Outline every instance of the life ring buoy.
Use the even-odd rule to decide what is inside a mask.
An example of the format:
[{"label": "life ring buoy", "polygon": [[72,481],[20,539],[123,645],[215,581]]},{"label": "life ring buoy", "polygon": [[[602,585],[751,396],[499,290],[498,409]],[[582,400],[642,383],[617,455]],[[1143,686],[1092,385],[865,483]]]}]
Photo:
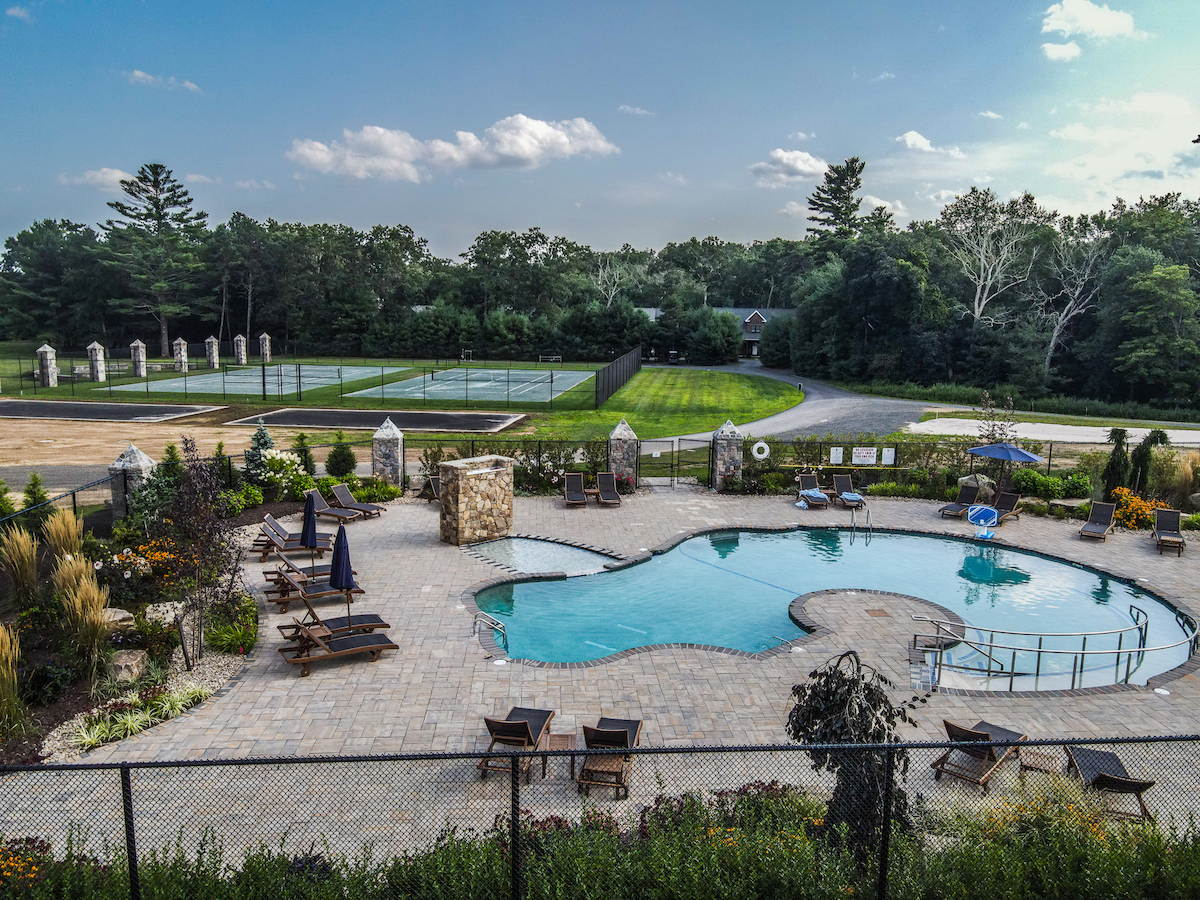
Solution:
[{"label": "life ring buoy", "polygon": [[754,458],[759,461],[766,460],[770,455],[770,448],[768,444],[763,441],[759,441],[751,447],[751,453]]}]

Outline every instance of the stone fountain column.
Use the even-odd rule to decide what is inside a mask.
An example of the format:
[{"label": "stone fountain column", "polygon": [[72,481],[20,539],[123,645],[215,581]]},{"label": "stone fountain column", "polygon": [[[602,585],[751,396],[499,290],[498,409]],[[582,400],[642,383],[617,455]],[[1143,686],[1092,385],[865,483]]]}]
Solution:
[{"label": "stone fountain column", "polygon": [[513,459],[500,456],[482,456],[440,464],[440,541],[456,545],[469,544],[507,536],[513,525]]}]

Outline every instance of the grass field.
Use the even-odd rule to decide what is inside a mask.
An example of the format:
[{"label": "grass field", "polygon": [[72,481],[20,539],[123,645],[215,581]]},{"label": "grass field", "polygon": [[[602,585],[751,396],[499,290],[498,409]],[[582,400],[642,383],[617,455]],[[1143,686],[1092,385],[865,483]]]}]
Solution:
[{"label": "grass field", "polygon": [[[1190,429],[1200,431],[1200,425],[1193,423],[1163,422],[1116,418],[1078,416],[1049,413],[1027,412],[1017,411],[1015,415],[1015,421],[1023,423],[1038,423],[1102,427],[1143,428],[1159,426],[1168,426],[1174,429]],[[977,410],[946,410],[939,412],[927,412],[922,415],[921,421],[950,418],[972,420],[982,419],[982,413]]]}]

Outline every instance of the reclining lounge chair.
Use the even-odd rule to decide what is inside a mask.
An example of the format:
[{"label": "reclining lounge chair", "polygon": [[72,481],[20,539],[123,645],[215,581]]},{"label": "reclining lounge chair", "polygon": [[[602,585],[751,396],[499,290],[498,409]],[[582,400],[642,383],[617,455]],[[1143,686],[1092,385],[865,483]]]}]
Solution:
[{"label": "reclining lounge chair", "polygon": [[1020,500],[1020,495],[1012,492],[1001,492],[991,507],[998,513],[997,525],[1002,525],[1006,518],[1012,517],[1018,519],[1020,515],[1017,508]]},{"label": "reclining lounge chair", "polygon": [[373,663],[384,649],[400,649],[383,634],[365,633],[331,636],[322,629],[299,625],[298,630],[299,643],[277,649],[288,663],[302,665],[301,676],[309,676],[311,664],[346,656],[369,653]]},{"label": "reclining lounge chair", "polygon": [[941,517],[950,516],[961,518],[976,501],[979,493],[979,487],[972,485],[962,485],[954,502],[941,507],[939,511]]},{"label": "reclining lounge chair", "polygon": [[313,496],[315,513],[319,517],[323,516],[334,519],[339,522],[348,522],[363,516],[361,511],[330,506],[325,500],[317,488],[304,491],[306,497]]},{"label": "reclining lounge chair", "polygon": [[315,610],[308,599],[304,597],[303,602],[307,609],[306,615],[301,619],[293,619],[292,623],[277,625],[278,629],[285,640],[294,641],[301,639],[301,628],[323,629],[334,637],[353,632],[372,632],[378,630],[385,630],[391,626],[376,614],[370,613],[326,618],[322,619]]},{"label": "reclining lounge chair", "polygon": [[584,488],[583,477],[582,473],[566,473],[563,477],[563,490],[564,502],[566,506],[586,506],[587,498]]},{"label": "reclining lounge chair", "polygon": [[[579,792],[588,795],[591,786],[614,787],[614,800],[628,797],[628,778],[632,764],[632,755],[616,752],[585,756],[577,781]],[[640,741],[642,720],[631,720],[601,717],[595,728],[584,726],[585,746],[590,750],[598,749],[619,751],[634,748]]]},{"label": "reclining lounge chair", "polygon": [[366,503],[361,503],[355,500],[347,485],[343,483],[332,486],[331,491],[340,508],[360,512],[366,518],[377,517],[387,508],[378,504]]},{"label": "reclining lounge chair", "polygon": [[597,497],[598,502],[602,505],[621,505],[621,497],[616,488],[615,474],[611,472],[603,472],[596,475],[598,492]]},{"label": "reclining lounge chair", "polygon": [[[513,707],[504,720],[488,718],[484,720],[491,739],[488,749],[489,753],[498,747],[511,751],[531,751],[537,749],[549,732],[549,724],[554,716],[554,711]],[[511,771],[510,758],[483,757],[478,764],[481,779],[486,777],[489,771]],[[531,756],[520,759],[519,766],[525,771],[527,784],[531,776],[530,769],[533,760]],[[543,778],[546,769],[543,765]]]},{"label": "reclining lounge chair", "polygon": [[336,596],[350,601],[350,595],[366,593],[357,584],[349,590],[332,588],[328,580],[311,580],[301,583],[290,572],[280,571],[280,581],[265,591],[267,601],[278,604],[280,613],[286,612],[289,604],[298,600],[308,601]]},{"label": "reclining lounge chair", "polygon": [[427,500],[427,503],[436,501],[440,503],[440,476],[435,475],[427,478],[426,483],[418,496]]},{"label": "reclining lounge chair", "polygon": [[802,473],[798,475],[799,485],[798,500],[803,500],[810,509],[826,509],[829,504],[828,495],[819,488],[817,475],[812,473]]},{"label": "reclining lounge chair", "polygon": [[[947,774],[980,786],[984,793],[988,792],[990,779],[1002,763],[1012,754],[1019,754],[1018,744],[1028,739],[1027,735],[982,721],[968,729],[944,719],[944,727],[951,742],[964,744],[965,746],[949,750],[932,763],[935,781]],[[981,747],[970,747],[973,742],[1010,742],[1001,746]]]},{"label": "reclining lounge chair", "polygon": [[844,508],[865,508],[865,499],[858,493],[854,491],[851,475],[833,475],[836,502],[840,502]]},{"label": "reclining lounge chair", "polygon": [[317,548],[307,548],[300,544],[300,533],[289,533],[268,513],[261,526],[261,535],[254,543],[252,551],[260,554],[260,562],[265,562],[271,551],[280,555],[305,551],[312,551],[319,557],[323,557],[324,552],[332,550],[333,534],[324,532],[317,532]]},{"label": "reclining lounge chair", "polygon": [[[1143,794],[1155,785],[1155,781],[1134,779],[1129,774],[1119,757],[1113,752],[1094,748],[1068,745],[1066,749],[1068,757],[1067,773],[1076,772],[1085,787],[1098,791],[1104,803],[1106,816],[1113,819],[1152,820],[1152,816],[1143,798]],[[1138,813],[1118,805],[1118,797],[1132,795],[1137,799]]]},{"label": "reclining lounge chair", "polygon": [[1113,521],[1115,509],[1115,503],[1094,502],[1091,507],[1088,521],[1080,529],[1080,537],[1097,538],[1104,541],[1109,533],[1113,531],[1114,525]]},{"label": "reclining lounge chair", "polygon": [[1172,548],[1177,550],[1177,557],[1181,554],[1187,543],[1181,534],[1181,514],[1179,510],[1161,509],[1155,509],[1155,524],[1152,534],[1156,542],[1157,548],[1161,556],[1164,547]]}]

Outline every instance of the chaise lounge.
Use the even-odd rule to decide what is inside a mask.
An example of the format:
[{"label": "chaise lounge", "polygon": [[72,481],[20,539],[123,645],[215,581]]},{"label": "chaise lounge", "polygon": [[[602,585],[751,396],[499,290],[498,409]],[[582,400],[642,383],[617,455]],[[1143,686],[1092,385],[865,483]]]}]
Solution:
[{"label": "chaise lounge", "polygon": [[1020,500],[1020,495],[1012,492],[1001,492],[994,503],[990,506],[998,513],[997,525],[1002,525],[1006,518],[1012,517],[1019,520],[1020,514],[1017,508]]},{"label": "chaise lounge", "polygon": [[1115,503],[1094,502],[1091,507],[1088,521],[1082,526],[1079,533],[1081,538],[1095,538],[1104,541],[1109,533],[1114,530],[1114,523]]},{"label": "chaise lounge", "polygon": [[944,517],[949,516],[960,518],[966,513],[970,506],[974,505],[979,493],[979,487],[974,485],[962,485],[954,502],[946,505],[939,509],[940,516]]},{"label": "chaise lounge", "polygon": [[852,479],[850,475],[833,475],[835,502],[840,502],[844,508],[865,508],[865,499],[854,490]]},{"label": "chaise lounge", "polygon": [[[512,751],[535,751],[549,734],[549,724],[555,715],[553,711],[528,708],[513,707],[505,719],[484,718],[491,739],[487,752],[491,753],[498,747]],[[511,757],[483,757],[478,764],[481,779],[486,777],[489,771],[500,771],[511,772]],[[518,764],[525,773],[527,784],[531,776],[530,769],[533,760],[531,756],[522,758]],[[543,760],[543,777],[545,777],[545,764]]]},{"label": "chaise lounge", "polygon": [[826,509],[829,504],[828,495],[819,487],[817,475],[812,473],[802,473],[798,475],[799,485],[798,500],[804,501],[810,509]]},{"label": "chaise lounge", "polygon": [[280,613],[286,612],[289,604],[298,600],[308,601],[336,596],[343,597],[349,602],[352,594],[362,594],[366,592],[356,583],[350,590],[333,588],[328,580],[311,580],[303,582],[298,581],[290,572],[280,571],[280,579],[273,587],[269,587],[265,592],[267,601],[278,604]]},{"label": "chaise lounge", "polygon": [[[1119,757],[1114,752],[1085,747],[1068,745],[1066,749],[1068,760],[1067,773],[1076,772],[1085,787],[1098,791],[1104,803],[1105,813],[1109,818],[1135,820],[1154,820],[1143,798],[1143,794],[1155,785],[1155,781],[1135,779],[1131,777]],[[1133,795],[1138,802],[1138,813],[1118,805],[1118,797]]]},{"label": "chaise lounge", "polygon": [[359,518],[363,515],[361,511],[329,506],[317,488],[313,488],[304,492],[306,497],[311,496],[314,502],[314,509],[316,516],[320,517],[324,516],[343,523]]},{"label": "chaise lounge", "polygon": [[309,676],[311,664],[351,655],[371,654],[371,662],[376,661],[383,650],[390,649],[396,650],[400,648],[384,635],[372,633],[350,634],[342,636],[331,636],[322,629],[299,625],[298,630],[299,643],[277,649],[288,663],[302,666],[301,677]]},{"label": "chaise lounge", "polygon": [[356,501],[345,483],[332,485],[331,491],[340,508],[359,512],[366,518],[378,517],[387,508],[381,505],[370,503],[364,503]]},{"label": "chaise lounge", "polygon": [[317,546],[313,548],[304,547],[300,542],[300,533],[287,533],[272,515],[267,514],[261,526],[261,534],[251,551],[260,553],[260,562],[265,562],[271,551],[280,555],[304,551],[314,552],[317,557],[323,557],[324,552],[332,550],[333,533],[316,532]]},{"label": "chaise lounge", "polygon": [[582,473],[566,473],[563,477],[563,495],[565,505],[569,507],[576,506],[586,506],[587,502]]},{"label": "chaise lounge", "polygon": [[372,632],[378,630],[385,630],[391,626],[375,613],[358,614],[326,618],[322,619],[308,600],[304,597],[303,602],[308,611],[302,620],[293,618],[291,623],[277,625],[278,629],[285,640],[294,641],[301,639],[301,628],[324,629],[329,634],[336,637],[346,633],[357,632]]},{"label": "chaise lounge", "polygon": [[[579,792],[587,796],[592,786],[613,787],[615,801],[628,796],[628,778],[632,765],[632,755],[625,753],[586,754],[577,780]],[[595,727],[583,726],[585,744],[588,750],[605,750],[622,751],[639,745],[642,721],[601,717]]]},{"label": "chaise lounge", "polygon": [[1161,556],[1164,547],[1175,549],[1179,557],[1187,544],[1181,532],[1181,514],[1179,510],[1161,509],[1155,509],[1155,523],[1152,535],[1156,542],[1157,548]]},{"label": "chaise lounge", "polygon": [[597,483],[597,502],[602,505],[621,505],[621,497],[616,488],[615,474],[611,472],[603,472],[596,475]]},{"label": "chaise lounge", "polygon": [[[944,719],[944,725],[950,742],[964,745],[949,750],[932,763],[935,781],[946,774],[980,786],[985,794],[989,789],[989,781],[1002,763],[1012,754],[1019,754],[1018,744],[1028,739],[1027,735],[982,721],[968,729]],[[1003,742],[1000,746],[972,747],[974,743],[994,742]]]},{"label": "chaise lounge", "polygon": [[418,497],[426,499],[427,503],[436,501],[440,503],[440,476],[434,475],[428,477],[426,483]]}]

